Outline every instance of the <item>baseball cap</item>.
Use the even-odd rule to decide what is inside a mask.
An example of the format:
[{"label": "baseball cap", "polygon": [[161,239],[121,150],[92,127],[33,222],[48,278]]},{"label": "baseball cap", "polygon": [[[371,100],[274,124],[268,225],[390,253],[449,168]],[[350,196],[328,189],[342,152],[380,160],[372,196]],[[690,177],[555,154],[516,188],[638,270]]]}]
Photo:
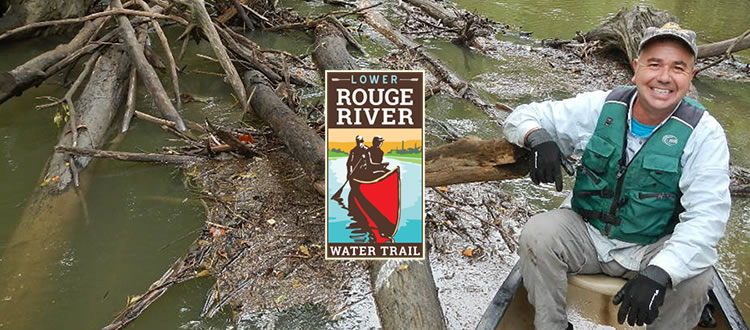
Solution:
[{"label": "baseball cap", "polygon": [[642,39],[639,45],[639,53],[643,50],[644,46],[650,41],[655,39],[670,38],[683,42],[691,51],[696,58],[697,55],[696,35],[694,31],[681,28],[677,23],[669,22],[660,27],[648,27],[645,31]]}]

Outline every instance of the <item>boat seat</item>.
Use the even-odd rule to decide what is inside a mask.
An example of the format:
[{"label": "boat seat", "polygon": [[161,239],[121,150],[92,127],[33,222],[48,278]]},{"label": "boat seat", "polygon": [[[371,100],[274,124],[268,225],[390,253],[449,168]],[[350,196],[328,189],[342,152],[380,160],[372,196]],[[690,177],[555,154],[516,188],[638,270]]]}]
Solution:
[{"label": "boat seat", "polygon": [[602,274],[590,274],[584,275],[581,274],[577,275],[572,275],[568,277],[568,281],[569,285],[573,285],[580,288],[610,296],[614,296],[627,281],[623,279]]}]

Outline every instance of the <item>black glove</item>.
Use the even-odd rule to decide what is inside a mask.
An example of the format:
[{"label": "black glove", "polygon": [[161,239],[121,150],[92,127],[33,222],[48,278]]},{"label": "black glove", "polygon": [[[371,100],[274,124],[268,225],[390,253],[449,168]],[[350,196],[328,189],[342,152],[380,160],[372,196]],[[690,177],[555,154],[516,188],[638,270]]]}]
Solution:
[{"label": "black glove", "polygon": [[658,316],[659,312],[658,308],[663,304],[666,289],[671,282],[669,275],[663,270],[657,266],[650,265],[634,278],[628,281],[617,293],[612,300],[615,305],[622,303],[618,312],[618,323],[623,324],[627,315],[629,326],[651,324]]},{"label": "black glove", "polygon": [[547,131],[543,129],[537,129],[529,134],[527,138],[527,143],[532,152],[529,166],[530,176],[532,180],[535,184],[544,183],[555,183],[555,187],[557,191],[562,191],[563,186],[561,170],[560,166],[564,159],[558,146]]}]

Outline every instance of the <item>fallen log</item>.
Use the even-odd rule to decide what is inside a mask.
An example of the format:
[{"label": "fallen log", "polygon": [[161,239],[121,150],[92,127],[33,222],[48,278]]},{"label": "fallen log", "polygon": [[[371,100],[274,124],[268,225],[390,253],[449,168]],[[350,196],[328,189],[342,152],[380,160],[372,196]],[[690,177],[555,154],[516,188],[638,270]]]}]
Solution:
[{"label": "fallen log", "polygon": [[[637,6],[630,10],[621,10],[613,17],[605,21],[587,33],[579,35],[573,39],[582,44],[597,42],[595,53],[621,53],[626,57],[627,63],[632,63],[633,59],[638,58],[638,48],[643,32],[648,27],[658,27],[668,22],[677,22],[677,18],[665,11],[655,10],[645,6]],[[735,52],[750,48],[750,35],[744,34],[734,38],[709,44],[699,45],[697,57],[702,58],[724,55],[728,51]],[[559,40],[547,40],[542,43],[551,47],[559,46],[572,47],[577,45],[567,45],[571,41]]]},{"label": "fallen log", "polygon": [[632,63],[633,59],[638,58],[638,48],[643,32],[648,27],[654,26],[659,27],[668,22],[676,22],[677,18],[665,11],[655,10],[647,6],[638,5],[631,10],[622,9],[613,17],[608,19],[584,35],[574,38],[579,42],[583,43],[597,41],[601,48],[600,52],[608,52],[612,51],[624,53],[627,58],[627,63]]},{"label": "fallen log", "polygon": [[[91,159],[83,156],[70,159],[66,154],[54,153],[48,163],[39,187],[35,190],[29,203],[26,207],[2,257],[3,261],[0,265],[0,277],[4,278],[0,285],[0,296],[30,295],[24,299],[25,304],[8,304],[5,312],[31,316],[45,311],[45,303],[38,293],[45,292],[44,288],[50,269],[62,252],[62,246],[67,239],[73,223],[81,213],[81,202],[77,190],[72,188],[73,177],[70,166],[74,166],[80,170],[87,166]],[[118,47],[110,47],[97,61],[86,86],[76,101],[78,127],[72,127],[70,121],[63,130],[58,144],[68,146],[72,144],[72,134],[77,134],[78,145],[82,147],[93,148],[103,145],[106,132],[123,100],[126,88],[130,64],[127,54]],[[18,328],[29,328],[23,324],[13,324]],[[82,191],[86,185],[86,180],[82,180]]]},{"label": "fallen log", "polygon": [[473,182],[505,180],[524,176],[529,172],[526,163],[522,161],[527,153],[525,149],[518,147],[504,139],[482,140],[475,137],[466,137],[455,142],[427,150],[425,154],[425,183],[427,187],[441,186],[455,184]]},{"label": "fallen log", "polygon": [[[0,2],[0,33],[19,27],[28,25],[43,21],[80,16],[85,14],[96,0],[78,0],[74,1],[64,0],[4,0]],[[54,34],[69,31],[72,26],[66,26],[54,25],[47,29],[44,33],[49,34]],[[23,34],[15,34],[14,39],[19,39],[30,37],[32,34],[28,32]]]},{"label": "fallen log", "polygon": [[246,92],[241,79],[227,52],[226,47],[222,44],[221,39],[205,7],[205,2],[202,0],[179,0],[180,3],[190,6],[194,17],[197,19],[197,24],[201,29],[208,40],[222,67],[227,75],[226,79],[236,95],[238,101],[242,106],[243,111],[247,111],[248,102]]},{"label": "fallen log", "polygon": [[85,156],[95,158],[105,158],[126,161],[182,165],[189,164],[202,159],[199,157],[187,155],[177,155],[150,153],[139,153],[115,151],[103,150],[88,148],[74,147],[59,145],[55,147],[55,151],[65,153]]},{"label": "fallen log", "polygon": [[347,40],[339,29],[334,25],[326,21],[324,21],[316,27],[314,31],[315,39],[312,55],[313,60],[316,64],[321,72],[328,70],[350,70],[359,69],[356,61],[349,53],[346,48]]},{"label": "fallen log", "polygon": [[446,329],[445,320],[439,300],[437,290],[429,264],[429,259],[426,255],[424,260],[395,260],[371,262],[369,271],[378,313],[383,329]]},{"label": "fallen log", "polygon": [[[369,9],[363,11],[363,15],[365,22],[397,46],[402,49],[416,55],[424,64],[427,69],[436,77],[442,81],[446,81],[453,91],[460,97],[468,100],[491,116],[499,120],[503,120],[506,115],[496,111],[491,105],[484,101],[470,84],[462,80],[454,73],[446,67],[435,57],[423,49],[416,43],[393,28],[391,24],[377,10]],[[366,8],[371,6],[368,0],[359,0],[359,8]]]},{"label": "fallen log", "polygon": [[0,104],[13,96],[17,96],[30,87],[38,84],[55,72],[49,72],[50,67],[56,64],[80,49],[88,42],[105,22],[106,18],[101,18],[90,22],[87,22],[71,41],[66,44],[57,46],[55,49],[48,51],[32,59],[8,72],[0,73]]},{"label": "fallen log", "polygon": [[440,5],[430,0],[405,0],[405,2],[420,8],[424,11],[429,15],[437,19],[446,26],[454,28],[459,28],[464,25],[459,19],[455,12],[451,11]]},{"label": "fallen log", "polygon": [[248,90],[248,94],[251,95],[249,104],[255,114],[268,123],[288,148],[290,153],[297,159],[310,177],[315,188],[321,195],[325,195],[324,179],[325,175],[326,148],[323,139],[313,130],[277,96],[270,84],[263,74],[255,70],[248,70],[244,75],[244,80]]},{"label": "fallen log", "polygon": [[722,41],[698,46],[698,57],[702,58],[723,55],[736,42],[735,46],[731,49],[732,53],[750,48],[750,35],[744,34],[742,35],[746,35],[739,41],[737,40],[743,36],[740,36],[730,39]]}]

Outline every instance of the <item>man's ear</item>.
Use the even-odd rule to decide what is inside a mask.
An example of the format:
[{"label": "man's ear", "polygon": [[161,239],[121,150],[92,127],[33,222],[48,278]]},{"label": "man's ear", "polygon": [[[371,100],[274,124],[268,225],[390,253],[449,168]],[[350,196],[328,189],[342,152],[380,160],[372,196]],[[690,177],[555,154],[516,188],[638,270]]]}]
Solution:
[{"label": "man's ear", "polygon": [[635,74],[637,71],[638,63],[638,59],[636,58],[637,59],[633,59],[632,65],[633,73],[633,77],[631,77],[631,82],[634,83],[635,83]]}]

